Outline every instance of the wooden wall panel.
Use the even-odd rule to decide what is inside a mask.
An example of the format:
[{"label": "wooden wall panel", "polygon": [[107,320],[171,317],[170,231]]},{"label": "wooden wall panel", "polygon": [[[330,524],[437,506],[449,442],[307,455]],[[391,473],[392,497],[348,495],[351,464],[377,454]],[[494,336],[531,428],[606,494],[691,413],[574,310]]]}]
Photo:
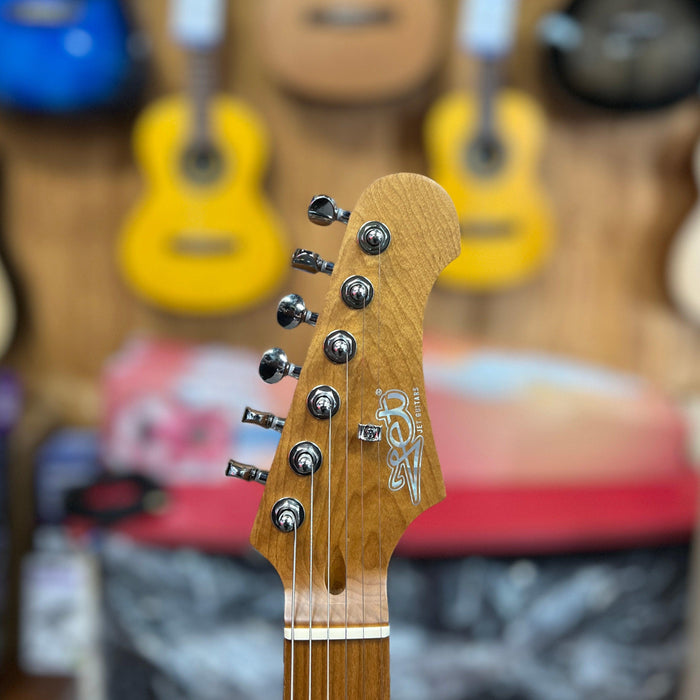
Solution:
[{"label": "wooden wall panel", "polygon": [[[665,297],[662,275],[664,255],[672,235],[696,196],[690,172],[691,149],[700,132],[700,114],[694,100],[650,115],[615,116],[580,105],[558,93],[548,80],[534,36],[534,25],[543,11],[559,5],[553,0],[525,2],[518,49],[507,67],[509,80],[542,98],[551,121],[543,172],[555,202],[559,231],[557,250],[551,265],[533,283],[512,292],[487,296],[460,295],[437,289],[429,305],[428,327],[511,347],[552,351],[640,373],[679,393],[700,389],[700,333],[677,316]],[[310,335],[304,328],[282,336],[273,320],[276,298],[243,315],[211,320],[183,319],[158,313],[133,297],[123,284],[114,264],[114,244],[124,215],[140,194],[140,179],[130,152],[131,117],[72,121],[1,116],[0,121],[0,159],[3,169],[2,237],[22,295],[21,329],[8,361],[20,369],[32,392],[56,404],[66,419],[93,422],[97,416],[96,382],[105,359],[133,334],[143,333],[248,344],[257,350],[281,342],[293,357],[300,357]],[[341,228],[320,229],[307,223],[304,211],[311,193],[327,192],[349,208],[368,181],[395,170],[422,170],[421,122],[425,109],[442,88],[470,85],[474,65],[451,49],[438,76],[416,94],[390,104],[341,108],[307,103],[282,92],[264,73],[258,54],[273,37],[256,36],[257,2],[231,2],[229,40],[222,63],[225,87],[250,101],[265,117],[274,150],[267,187],[287,226],[292,245],[312,248],[333,259]],[[165,0],[131,1],[138,23],[148,32],[154,50],[150,96],[181,88],[185,82],[185,57],[167,40]],[[312,308],[320,306],[327,284],[316,277],[292,272],[279,292],[299,291]],[[455,0],[437,0],[453,16]]]}]

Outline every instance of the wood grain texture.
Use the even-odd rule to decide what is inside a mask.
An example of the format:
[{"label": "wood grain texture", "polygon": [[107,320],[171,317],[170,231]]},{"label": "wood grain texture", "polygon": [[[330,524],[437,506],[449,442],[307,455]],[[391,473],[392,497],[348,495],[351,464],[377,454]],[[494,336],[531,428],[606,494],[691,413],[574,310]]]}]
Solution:
[{"label": "wood grain texture", "polygon": [[[414,518],[445,495],[426,407],[422,365],[422,328],[426,299],[439,273],[459,252],[459,225],[454,207],[443,189],[422,175],[402,174],[379,179],[362,194],[350,219],[319,321],[310,345],[253,529],[251,542],[277,569],[286,590],[286,623],[291,623],[293,535],[276,530],[269,519],[273,504],[282,497],[296,497],[304,506],[308,518],[298,531],[295,622],[306,625],[310,619],[333,626],[382,624],[387,622],[385,579],[389,558],[400,536]],[[386,426],[381,443],[362,442],[356,438],[358,423],[382,424],[377,415],[381,395],[388,390],[402,390],[410,400],[409,410],[423,445],[420,496],[416,503],[407,487],[390,491],[387,458],[390,448]],[[324,464],[312,479],[292,472],[288,464],[289,450],[300,441],[313,441],[324,454]],[[392,238],[388,250],[377,257],[365,254],[354,239],[363,222],[380,220],[390,228]],[[330,385],[339,392],[341,409],[330,421],[313,418],[306,407],[307,394],[317,385]],[[330,363],[323,351],[324,338],[335,329],[347,330],[357,341],[357,355],[347,365]],[[356,274],[368,278],[374,286],[374,300],[363,310],[350,309],[340,299],[340,288],[345,279]],[[329,553],[332,564],[331,579],[348,579],[341,592],[331,596],[327,585]],[[406,425],[392,428],[408,436]],[[309,602],[309,578],[312,598]]]},{"label": "wood grain texture", "polygon": [[[664,265],[669,244],[696,199],[690,155],[700,132],[700,113],[692,99],[651,114],[618,116],[577,104],[558,89],[547,72],[534,28],[543,13],[561,6],[558,0],[522,2],[516,50],[507,65],[507,82],[541,99],[549,116],[549,130],[545,148],[544,180],[555,205],[558,243],[550,266],[529,285],[509,293],[486,296],[436,291],[429,303],[426,328],[516,349],[546,350],[638,373],[677,394],[700,390],[700,332],[674,309],[665,292]],[[270,323],[277,299],[227,319],[185,319],[157,312],[132,296],[116,272],[115,239],[127,213],[143,189],[130,149],[131,116],[54,121],[4,114],[0,117],[0,162],[3,166],[2,241],[21,296],[18,332],[7,360],[21,372],[31,395],[40,394],[58,407],[68,422],[95,423],[99,415],[97,382],[104,360],[135,333],[241,344],[259,350],[274,343],[277,331]],[[292,246],[308,247],[332,258],[338,244],[334,232],[309,225],[304,214],[311,194],[330,193],[348,209],[368,182],[391,172],[425,170],[420,122],[428,106],[442,89],[471,88],[476,65],[447,40],[448,55],[434,81],[397,102],[347,108],[304,102],[281,90],[266,70],[259,43],[258,3],[230,3],[228,34],[222,63],[222,87],[252,104],[264,116],[273,141],[268,191],[289,233]],[[184,89],[186,56],[167,39],[167,1],[132,2],[130,7],[152,44],[151,96]],[[295,290],[315,309],[322,305],[325,286],[312,277],[296,274],[280,285],[279,296]],[[311,329],[299,329],[285,344],[289,353],[300,355],[308,345]],[[434,0],[451,24],[457,0]]]},{"label": "wood grain texture", "polygon": [[[459,254],[459,224],[454,206],[442,188],[421,175],[401,174],[378,179],[361,195],[349,221],[323,309],[308,352],[265,489],[250,541],[276,567],[285,588],[285,624],[289,627],[341,628],[386,625],[388,621],[386,575],[389,559],[401,535],[416,516],[444,497],[444,488],[426,405],[422,366],[422,325],[427,297],[440,271]],[[275,501],[281,498],[296,498],[305,509],[305,520],[296,533],[282,533],[273,526],[270,516]],[[314,418],[306,408],[307,394],[317,385],[329,385],[337,389],[342,404],[331,421]],[[323,463],[313,477],[295,474],[287,460],[293,446],[302,441],[313,441],[323,453]],[[355,239],[359,228],[367,221],[382,221],[391,231],[391,243],[385,252],[375,256],[364,253]],[[347,363],[333,364],[322,350],[326,335],[340,328],[352,334],[357,343],[357,355]],[[341,299],[340,286],[351,275],[363,275],[374,286],[374,298],[363,310],[350,309]],[[357,439],[358,423],[382,424],[382,440],[372,443]],[[382,414],[387,407],[399,413]]]},{"label": "wood grain texture", "polygon": [[291,700],[310,697],[314,700],[325,700],[328,696],[334,700],[361,698],[368,700],[384,700],[390,698],[389,639],[327,643],[323,641],[311,642],[311,693],[309,697],[309,642],[295,642],[293,692],[292,696],[292,667],[291,642],[285,642],[284,650],[285,678],[284,699]]}]

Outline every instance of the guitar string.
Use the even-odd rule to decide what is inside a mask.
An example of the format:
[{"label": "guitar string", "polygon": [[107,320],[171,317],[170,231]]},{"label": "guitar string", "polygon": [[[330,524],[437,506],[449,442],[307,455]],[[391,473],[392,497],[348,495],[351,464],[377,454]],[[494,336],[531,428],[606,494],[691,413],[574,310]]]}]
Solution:
[{"label": "guitar string", "polygon": [[[360,440],[360,487],[361,497],[360,501],[361,507],[361,583],[362,605],[362,677],[363,699],[366,697],[365,665],[366,654],[365,631],[365,539],[364,516],[364,459],[363,448],[364,442]],[[364,423],[365,346],[366,306],[366,302],[363,298],[362,317],[362,363],[360,397],[360,423]]]},{"label": "guitar string", "polygon": [[291,618],[291,662],[290,685],[290,700],[294,699],[294,670],[295,664],[294,660],[295,650],[295,599],[296,579],[297,557],[297,528],[296,521],[294,521],[293,559],[292,574]]},{"label": "guitar string", "polygon": [[308,699],[312,700],[312,620],[313,616],[312,611],[312,605],[313,597],[312,593],[313,569],[313,543],[314,521],[314,470],[312,466],[311,472],[310,487],[311,492],[310,497],[309,531],[309,579],[308,602],[308,624],[309,628],[308,651]]},{"label": "guitar string", "polygon": [[326,652],[326,691],[327,700],[330,700],[330,612],[331,608],[330,603],[330,573],[331,567],[330,560],[331,548],[330,544],[331,540],[331,474],[332,450],[332,412],[329,416],[328,447],[328,492],[327,497],[328,501],[327,516],[327,577],[326,585],[327,593],[327,629]]},{"label": "guitar string", "polygon": [[[383,623],[383,594],[382,590],[384,578],[381,574],[382,560],[382,539],[381,516],[381,472],[380,449],[381,441],[377,441],[377,510],[379,557],[379,574],[378,578],[379,592],[379,617],[378,624],[380,628]],[[377,258],[377,351],[374,356],[378,358],[377,371],[377,386],[380,390],[382,386],[381,379],[382,358],[381,329],[381,248]],[[384,697],[384,645],[380,640],[380,698]]]},{"label": "guitar string", "polygon": [[344,589],[345,637],[344,647],[345,663],[345,673],[344,677],[345,687],[345,700],[348,700],[348,582],[347,578],[348,562],[348,491],[349,433],[349,356],[346,354],[345,371],[346,396],[345,409],[346,422],[345,439],[345,585]]}]

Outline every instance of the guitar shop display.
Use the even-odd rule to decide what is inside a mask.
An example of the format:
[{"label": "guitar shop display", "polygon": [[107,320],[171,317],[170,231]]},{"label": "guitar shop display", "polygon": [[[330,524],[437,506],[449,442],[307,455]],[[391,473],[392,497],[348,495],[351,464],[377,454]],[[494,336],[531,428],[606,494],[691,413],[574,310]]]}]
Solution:
[{"label": "guitar shop display", "polygon": [[191,82],[190,95],[166,97],[149,106],[139,119],[134,130],[134,149],[147,181],[146,194],[127,219],[119,244],[119,263],[127,283],[144,299],[170,312],[194,315],[207,315],[239,312],[261,301],[277,287],[285,271],[286,241],[279,221],[260,187],[268,149],[267,138],[260,119],[245,102],[214,92],[214,54],[223,37],[225,21],[225,0],[172,0],[171,30],[176,40],[190,51]]},{"label": "guitar shop display", "polygon": [[447,17],[446,8],[434,0],[384,0],[380,3],[370,0],[263,0],[260,8],[259,41],[261,54],[269,72],[281,85],[304,98],[332,103],[348,103],[389,100],[405,94],[424,83],[435,70],[444,52],[444,35]]},{"label": "guitar shop display", "polygon": [[[667,282],[670,295],[676,305],[688,320],[700,326],[700,204],[696,204],[694,208],[688,216],[673,242],[669,254],[667,269]],[[693,160],[696,185],[700,186],[700,143],[695,148]]]},{"label": "guitar shop display", "polygon": [[538,179],[537,169],[544,136],[545,124],[542,111],[530,97],[518,90],[500,88],[499,67],[512,48],[518,0],[463,0],[459,20],[459,44],[478,59],[480,72],[478,89],[473,94],[459,89],[440,98],[427,115],[425,137],[430,175],[446,189],[455,203],[460,219],[462,234],[462,253],[439,278],[442,285],[456,289],[486,292],[511,287],[525,282],[543,266],[551,253],[554,233],[550,205]]},{"label": "guitar shop display", "polygon": [[348,223],[336,265],[300,248],[293,254],[292,265],[305,271],[333,273],[323,312],[317,316],[296,297],[282,299],[278,318],[287,329],[304,322],[317,326],[303,368],[291,362],[279,347],[265,352],[260,363],[260,375],[267,383],[276,383],[287,375],[298,381],[287,419],[248,408],[243,420],[283,432],[269,472],[231,459],[228,475],[266,484],[250,542],[275,566],[285,588],[285,698],[389,697],[389,626],[385,578],[391,553],[409,523],[445,495],[426,404],[422,364],[422,328],[426,299],[441,269],[459,253],[459,227],[454,207],[443,189],[423,176],[406,173],[379,178],[362,193],[352,213],[339,209],[329,197],[315,197],[309,209],[311,220],[328,224],[335,219]]},{"label": "guitar shop display", "polygon": [[662,107],[697,92],[700,82],[700,6],[693,0],[573,0],[564,11],[547,14],[540,23],[540,37],[549,48],[548,55],[553,74],[565,90],[584,101],[601,107],[622,110],[640,110]]},{"label": "guitar shop display", "polygon": [[130,27],[121,0],[0,0],[0,102],[3,106],[26,111],[59,114],[122,106],[134,102],[134,95],[140,90],[145,50],[144,44]]}]

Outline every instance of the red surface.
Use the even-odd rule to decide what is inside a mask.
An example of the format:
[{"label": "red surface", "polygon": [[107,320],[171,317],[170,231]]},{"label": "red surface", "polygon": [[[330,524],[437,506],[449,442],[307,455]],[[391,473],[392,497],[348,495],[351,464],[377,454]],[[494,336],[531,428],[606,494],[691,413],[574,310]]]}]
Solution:
[{"label": "red surface", "polygon": [[[678,470],[675,474],[640,483],[623,482],[586,487],[448,488],[448,498],[418,518],[408,529],[399,546],[399,552],[416,556],[460,555],[474,553],[525,554],[595,548],[612,548],[675,541],[688,537],[694,526],[697,508],[698,476],[690,470]],[[249,546],[248,539],[263,487],[239,482],[228,482],[214,487],[182,487],[169,490],[170,505],[163,514],[137,516],[116,528],[140,541],[167,546],[191,545],[217,551],[240,552]]]}]

